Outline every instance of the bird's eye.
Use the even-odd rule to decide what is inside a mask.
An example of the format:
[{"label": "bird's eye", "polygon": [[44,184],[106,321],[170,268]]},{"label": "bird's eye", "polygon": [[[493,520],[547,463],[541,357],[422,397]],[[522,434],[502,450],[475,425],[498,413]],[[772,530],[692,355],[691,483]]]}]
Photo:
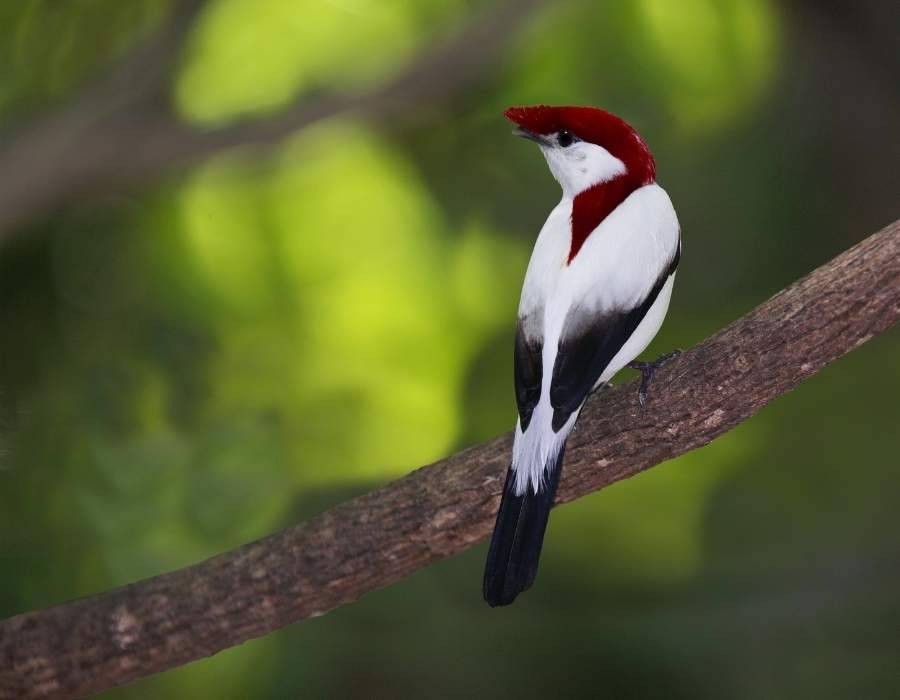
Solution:
[{"label": "bird's eye", "polygon": [[558,132],[557,141],[560,147],[566,148],[574,143],[578,140],[576,136],[567,130],[564,129]]}]

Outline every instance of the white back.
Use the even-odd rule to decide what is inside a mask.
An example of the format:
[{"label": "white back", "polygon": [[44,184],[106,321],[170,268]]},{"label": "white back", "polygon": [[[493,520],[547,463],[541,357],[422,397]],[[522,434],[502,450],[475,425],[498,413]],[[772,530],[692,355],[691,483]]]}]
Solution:
[{"label": "white back", "polygon": [[[589,236],[571,264],[567,264],[571,240],[571,219],[573,196],[566,194],[551,213],[538,236],[526,274],[518,315],[531,321],[525,325],[526,335],[543,338],[541,395],[525,435],[517,423],[512,466],[516,473],[516,492],[522,494],[530,480],[536,490],[543,477],[543,467],[558,454],[577,418],[577,410],[557,434],[551,430],[553,412],[548,393],[562,327],[569,310],[575,305],[598,312],[631,309],[643,301],[672,259],[679,244],[679,225],[671,202],[665,191],[655,183],[639,188],[623,201]],[[674,275],[668,281],[644,319],[600,377],[600,382],[606,381],[643,351],[659,330],[668,307]],[[561,177],[570,183],[577,178],[569,168]]]}]

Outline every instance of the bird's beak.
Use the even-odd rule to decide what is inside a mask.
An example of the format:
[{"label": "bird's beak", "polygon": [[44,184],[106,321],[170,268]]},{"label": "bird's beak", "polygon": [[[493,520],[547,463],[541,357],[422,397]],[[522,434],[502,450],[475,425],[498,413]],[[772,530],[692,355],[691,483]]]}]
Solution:
[{"label": "bird's beak", "polygon": [[514,135],[533,141],[539,145],[544,146],[549,145],[548,141],[544,136],[537,134],[522,127],[517,127],[513,132]]}]

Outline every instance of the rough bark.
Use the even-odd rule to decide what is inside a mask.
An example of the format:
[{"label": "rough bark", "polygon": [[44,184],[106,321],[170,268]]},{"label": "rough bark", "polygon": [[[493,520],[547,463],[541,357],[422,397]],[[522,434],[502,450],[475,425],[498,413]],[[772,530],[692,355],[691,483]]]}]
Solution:
[{"label": "rough bark", "polygon": [[[505,435],[427,467],[293,527],[191,567],[69,603],[16,616],[0,623],[0,698],[67,697],[97,692],[198,659],[304,619],[321,615],[481,541],[491,529],[509,456],[510,436]],[[893,325],[900,317],[900,221],[858,244],[668,364],[658,374],[645,407],[639,407],[634,382],[591,398],[571,439],[557,502],[567,502],[713,440],[827,365]],[[480,571],[472,571],[472,597],[480,595]]]}]

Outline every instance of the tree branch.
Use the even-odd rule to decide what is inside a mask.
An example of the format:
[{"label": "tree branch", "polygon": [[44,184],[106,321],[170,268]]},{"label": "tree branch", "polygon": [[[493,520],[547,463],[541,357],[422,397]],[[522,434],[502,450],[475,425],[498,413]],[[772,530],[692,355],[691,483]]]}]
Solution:
[{"label": "tree branch", "polygon": [[78,195],[114,184],[149,179],[175,168],[194,164],[224,149],[240,146],[271,146],[303,127],[345,112],[371,117],[394,114],[418,102],[445,99],[476,79],[485,77],[499,52],[543,0],[506,0],[490,13],[474,17],[453,38],[413,60],[397,77],[362,94],[338,93],[304,97],[278,114],[213,128],[203,128],[182,122],[167,101],[170,78],[194,19],[204,4],[203,0],[178,0],[172,18],[158,35],[140,46],[113,74],[56,114],[50,115],[0,141],[0,242],[12,235],[14,228],[38,213],[56,209]]},{"label": "tree branch", "polygon": [[[378,490],[352,500],[303,523],[194,566],[66,604],[13,617],[0,623],[0,698],[65,697],[97,692],[198,659],[306,618],[321,615],[479,542],[490,531],[509,459],[510,435],[505,435],[415,472]],[[656,381],[645,409],[637,404],[635,383],[618,387],[590,400],[570,441],[557,502],[571,501],[713,440],[826,366],[900,320],[900,223],[895,221],[665,366]],[[472,571],[472,597],[479,595],[480,571]]]}]

